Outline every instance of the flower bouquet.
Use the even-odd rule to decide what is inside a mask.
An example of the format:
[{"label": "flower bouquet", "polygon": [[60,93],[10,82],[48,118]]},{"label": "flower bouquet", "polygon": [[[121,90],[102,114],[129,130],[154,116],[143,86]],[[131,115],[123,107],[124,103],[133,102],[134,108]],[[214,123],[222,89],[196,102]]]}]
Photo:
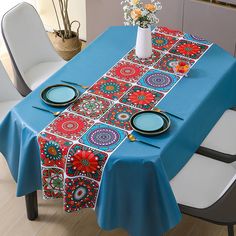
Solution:
[{"label": "flower bouquet", "polygon": [[138,27],[138,31],[136,45],[136,55],[140,58],[146,58],[151,57],[152,53],[152,49],[151,32],[150,26],[158,23],[160,21],[159,20],[156,15],[158,11],[162,9],[161,3],[156,0],[151,0],[151,3],[145,3],[139,0],[124,0],[120,3],[123,5],[124,15],[125,22],[123,23],[126,25],[137,25]]}]

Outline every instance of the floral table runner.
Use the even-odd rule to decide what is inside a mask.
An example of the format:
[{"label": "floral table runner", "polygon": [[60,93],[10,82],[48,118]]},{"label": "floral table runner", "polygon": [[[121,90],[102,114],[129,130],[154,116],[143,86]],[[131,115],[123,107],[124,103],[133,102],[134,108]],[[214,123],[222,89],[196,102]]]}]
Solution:
[{"label": "floral table runner", "polygon": [[182,78],[182,76],[177,76],[173,73],[172,64],[179,60],[189,62],[192,67],[208,49],[212,44],[206,40],[194,35],[184,33],[164,27],[158,27],[152,31],[153,53],[152,58],[146,59],[140,59],[135,56],[135,49],[131,50],[119,61],[90,87],[87,91],[83,93],[75,103],[70,106],[58,117],[49,124],[44,130],[39,133],[38,140],[40,148],[43,192],[43,197],[47,199],[64,198],[64,209],[68,212],[76,211],[82,208],[95,208],[104,169],[109,158],[112,154],[126,138],[127,134],[133,131],[129,123],[132,114],[142,110],[151,110],[167,95]]}]

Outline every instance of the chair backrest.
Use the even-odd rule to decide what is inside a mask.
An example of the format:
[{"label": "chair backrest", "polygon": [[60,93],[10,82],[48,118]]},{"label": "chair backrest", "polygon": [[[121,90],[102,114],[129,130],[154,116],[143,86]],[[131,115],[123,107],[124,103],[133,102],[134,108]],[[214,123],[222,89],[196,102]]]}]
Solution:
[{"label": "chair backrest", "polygon": [[2,32],[5,42],[13,61],[14,66],[16,66],[20,74],[24,79],[24,72],[33,66],[39,63],[47,61],[56,61],[62,60],[55,51],[46,33],[42,22],[37,12],[33,6],[24,2],[17,5],[6,13],[5,14],[2,19]]},{"label": "chair backrest", "polygon": [[0,102],[4,101],[13,100],[17,100],[22,98],[21,96],[13,85],[1,62],[0,60]]}]

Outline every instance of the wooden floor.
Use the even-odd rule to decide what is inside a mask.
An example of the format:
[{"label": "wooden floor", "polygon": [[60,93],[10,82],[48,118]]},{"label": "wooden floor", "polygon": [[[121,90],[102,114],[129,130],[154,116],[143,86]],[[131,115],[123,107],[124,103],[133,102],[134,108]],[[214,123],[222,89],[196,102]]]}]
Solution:
[{"label": "wooden floor", "polygon": [[[52,235],[61,236],[97,236],[99,233],[99,236],[129,236],[124,230],[116,230],[108,232],[103,230],[101,232],[96,222],[96,216],[93,210],[83,210],[79,213],[67,214],[63,211],[62,203],[61,200],[42,200],[40,191],[38,194],[39,204],[39,218],[35,221],[28,221],[26,217],[25,205],[24,198],[15,198],[16,186],[11,176],[4,158],[0,155],[0,236],[54,236]],[[166,234],[164,236],[226,236],[227,232],[225,227],[219,226],[195,219],[191,217],[184,216],[182,222],[175,228]]]}]

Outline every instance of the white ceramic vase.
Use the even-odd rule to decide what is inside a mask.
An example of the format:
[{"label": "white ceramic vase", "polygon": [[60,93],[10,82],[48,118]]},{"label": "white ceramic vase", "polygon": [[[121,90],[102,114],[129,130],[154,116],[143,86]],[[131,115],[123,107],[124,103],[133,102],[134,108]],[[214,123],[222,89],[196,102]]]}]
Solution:
[{"label": "white ceramic vase", "polygon": [[143,59],[151,57],[152,53],[152,40],[151,31],[150,27],[146,28],[144,28],[138,27],[136,43],[135,52],[136,52],[136,56]]}]

